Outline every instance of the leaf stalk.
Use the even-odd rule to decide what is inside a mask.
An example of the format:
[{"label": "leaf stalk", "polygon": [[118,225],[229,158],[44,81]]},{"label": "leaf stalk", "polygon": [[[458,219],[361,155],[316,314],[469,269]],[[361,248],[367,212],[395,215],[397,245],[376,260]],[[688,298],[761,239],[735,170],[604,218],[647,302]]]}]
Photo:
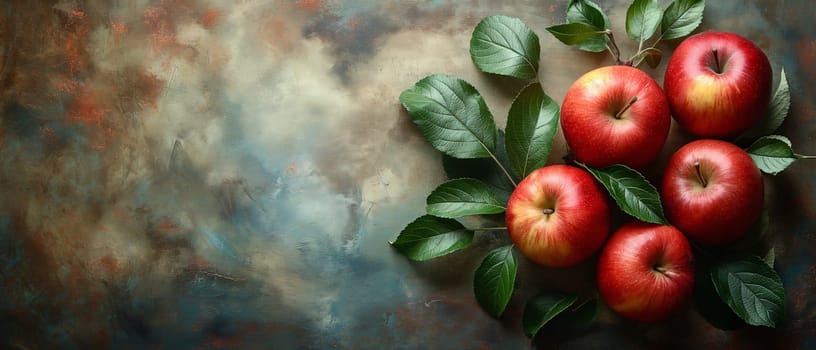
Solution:
[{"label": "leaf stalk", "polygon": [[609,39],[609,43],[606,47],[618,65],[622,65],[625,63],[620,60],[621,55],[620,50],[616,43],[613,32],[609,28],[603,32]]},{"label": "leaf stalk", "polygon": [[515,187],[517,187],[517,184],[513,178],[508,171],[496,157],[493,153],[494,152],[487,152],[489,153],[491,157],[499,167],[508,179],[513,185]]}]

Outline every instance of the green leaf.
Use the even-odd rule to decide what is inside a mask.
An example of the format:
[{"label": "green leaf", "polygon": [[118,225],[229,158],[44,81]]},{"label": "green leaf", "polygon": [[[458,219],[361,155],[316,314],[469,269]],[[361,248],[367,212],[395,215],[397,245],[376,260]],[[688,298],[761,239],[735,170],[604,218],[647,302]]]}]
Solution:
[{"label": "green leaf", "polygon": [[449,254],[467,247],[471,244],[474,233],[463,226],[455,220],[426,215],[418,218],[403,229],[395,241],[390,244],[411,260],[422,261]]},{"label": "green leaf", "polygon": [[789,85],[786,76],[785,70],[783,68],[780,75],[780,81],[776,91],[769,105],[768,111],[760,122],[741,136],[741,139],[753,139],[773,133],[779,128],[789,114],[791,101]]},{"label": "green leaf", "polygon": [[[444,155],[442,161],[443,167],[449,179],[464,178],[473,178],[481,181],[488,185],[493,193],[498,197],[501,203],[506,204],[511,194],[515,187],[509,180],[493,159],[486,158],[474,159],[459,159]],[[505,139],[503,130],[498,130],[497,137],[496,157],[506,169],[510,168],[509,160],[505,148]]]},{"label": "green leaf", "polygon": [[560,109],[557,103],[545,94],[539,83],[533,83],[524,88],[514,100],[508,115],[506,131],[506,147],[512,168],[517,176],[523,178],[536,169],[546,165],[556,131],[558,127]]},{"label": "green leaf", "polygon": [[768,114],[763,123],[764,129],[763,131],[769,134],[777,130],[785,120],[789,112],[791,101],[789,84],[788,83],[784,69],[782,69],[780,76],[780,82],[769,106]]},{"label": "green leaf", "polygon": [[474,293],[477,301],[486,312],[495,317],[501,316],[513,292],[517,269],[517,261],[513,253],[513,246],[509,245],[492,250],[484,259],[476,271],[474,277]]},{"label": "green leaf", "polygon": [[695,276],[698,276],[694,286],[693,297],[695,308],[700,315],[713,326],[722,330],[735,330],[747,327],[745,322],[738,316],[734,312],[718,295],[714,286],[712,279],[706,277],[711,276],[711,270],[713,266],[713,262],[705,259],[703,255],[695,253]]},{"label": "green leaf", "polygon": [[780,276],[760,258],[755,256],[744,256],[728,259],[715,265],[711,273],[711,277],[718,295],[733,311],[750,325],[770,327],[774,328],[783,321],[785,310],[785,291]]},{"label": "green leaf", "polygon": [[548,27],[546,30],[552,34],[557,39],[563,43],[571,46],[580,45],[587,42],[600,40],[606,37],[603,31],[599,31],[592,26],[584,23],[567,23]]},{"label": "green leaf", "polygon": [[705,4],[705,0],[674,0],[663,13],[661,25],[661,37],[665,40],[679,38],[688,35],[696,29],[702,21]]},{"label": "green leaf", "polygon": [[658,192],[652,184],[647,181],[645,177],[638,172],[624,165],[614,165],[601,170],[582,164],[607,190],[620,208],[626,213],[642,221],[657,224],[667,224]]},{"label": "green leaf", "polygon": [[480,158],[491,157],[496,145],[496,127],[495,122],[483,98],[473,86],[463,80],[445,75],[431,75],[419,81],[400,95],[400,100],[424,136],[438,150],[455,158]]},{"label": "green leaf", "polygon": [[470,52],[474,63],[481,71],[524,79],[536,79],[539,66],[540,54],[539,38],[526,24],[517,18],[498,15],[493,15],[482,20],[473,31],[470,43]]},{"label": "green leaf", "polygon": [[563,312],[577,301],[577,296],[558,293],[543,293],[532,298],[526,305],[523,315],[522,322],[524,331],[528,338],[533,338],[543,326],[557,315]]},{"label": "green leaf", "polygon": [[593,26],[596,30],[603,31],[612,27],[608,17],[600,7],[600,6],[593,2],[588,0],[570,0],[566,12],[567,23],[584,23]]},{"label": "green leaf", "polygon": [[775,175],[784,170],[800,158],[793,152],[790,140],[783,136],[777,135],[771,135],[760,138],[748,147],[747,151],[761,171],[773,175]]},{"label": "green leaf", "polygon": [[652,37],[661,23],[662,14],[662,10],[657,0],[634,0],[627,10],[626,19],[626,29],[628,36],[632,39],[642,43]]},{"label": "green leaf", "polygon": [[496,197],[487,185],[480,181],[468,178],[451,180],[439,186],[428,196],[426,210],[428,214],[445,218],[453,218],[471,215],[490,214],[497,214],[505,211],[505,207]]},{"label": "green leaf", "polygon": [[[592,1],[584,0],[571,0],[568,5],[566,13],[567,23],[582,23],[587,24],[593,27],[598,31],[602,31],[612,28],[608,17],[600,7]],[[591,52],[600,52],[605,50],[609,38],[605,35],[594,37],[577,45],[578,49]]]},{"label": "green leaf", "polygon": [[558,315],[557,317],[550,321],[550,325],[557,330],[577,330],[589,328],[596,319],[599,312],[598,300],[592,299],[570,310],[568,310]]}]

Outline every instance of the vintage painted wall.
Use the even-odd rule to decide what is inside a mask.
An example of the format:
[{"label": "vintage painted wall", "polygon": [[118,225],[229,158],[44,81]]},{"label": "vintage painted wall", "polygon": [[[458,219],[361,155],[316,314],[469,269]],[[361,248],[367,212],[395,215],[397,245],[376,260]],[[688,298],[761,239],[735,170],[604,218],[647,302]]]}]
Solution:
[{"label": "vintage painted wall", "polygon": [[[572,81],[591,68],[612,63],[608,56],[582,53],[558,43],[543,28],[563,21],[567,1],[343,0],[143,0],[33,1],[11,0],[0,3],[0,347],[16,349],[66,348],[171,349],[232,348],[281,349],[504,349],[529,347],[519,324],[524,297],[547,286],[591,292],[591,263],[567,270],[546,270],[522,260],[517,294],[504,317],[497,321],[482,312],[472,297],[472,273],[487,250],[507,242],[506,236],[480,236],[470,250],[425,263],[411,263],[387,245],[405,225],[423,212],[425,196],[445,178],[440,155],[424,141],[397,100],[399,93],[427,74],[444,73],[466,78],[481,91],[501,127],[519,82],[478,73],[467,52],[471,30],[481,18],[497,13],[520,17],[539,34],[542,47],[541,80],[548,94],[560,102]],[[816,348],[816,163],[801,162],[766,183],[777,265],[787,289],[789,322],[777,330],[723,332],[706,325],[693,310],[658,326],[629,323],[603,309],[596,325],[585,333],[561,340],[563,348],[648,349],[678,344],[698,348]],[[782,129],[800,153],[816,154],[816,7],[811,0],[755,1],[708,1],[702,28],[735,31],[755,41],[771,58],[776,75],[783,66],[788,73],[793,101],[791,116]],[[627,1],[599,1],[621,34]],[[553,156],[556,161],[565,151],[560,137]],[[665,64],[649,73],[661,82]],[[686,137],[675,131],[670,142],[676,146]]]}]

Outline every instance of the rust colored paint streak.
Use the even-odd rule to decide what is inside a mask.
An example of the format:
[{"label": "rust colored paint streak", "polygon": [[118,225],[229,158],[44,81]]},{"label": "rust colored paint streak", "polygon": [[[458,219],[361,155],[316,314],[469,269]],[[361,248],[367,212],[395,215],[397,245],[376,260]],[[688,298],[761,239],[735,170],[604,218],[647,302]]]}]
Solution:
[{"label": "rust colored paint streak", "polygon": [[70,104],[68,115],[68,119],[71,121],[101,126],[110,110],[110,108],[103,104],[94,89],[88,87],[84,87],[76,93]]},{"label": "rust colored paint streak", "polygon": [[108,272],[112,274],[117,274],[120,270],[117,260],[113,255],[107,255],[99,259],[98,263]]},{"label": "rust colored paint streak", "polygon": [[215,27],[221,23],[221,14],[218,10],[214,9],[206,9],[198,19],[198,23],[202,25],[205,29],[211,29]]},{"label": "rust colored paint streak", "polygon": [[275,15],[274,13],[269,12],[262,15],[263,18],[268,18],[266,21],[262,22],[257,34],[260,39],[269,44],[272,48],[279,49],[284,52],[288,51],[296,43],[297,37],[299,34],[291,29],[286,18]]},{"label": "rust colored paint streak", "polygon": [[321,0],[297,0],[299,1],[295,4],[300,8],[312,12],[317,12],[323,9],[325,3]]},{"label": "rust colored paint streak", "polygon": [[354,17],[352,17],[348,19],[347,24],[348,28],[353,31],[356,30],[356,29],[358,25],[358,20]]},{"label": "rust colored paint streak", "polygon": [[69,77],[75,76],[86,69],[88,64],[87,53],[88,36],[90,27],[88,23],[84,21],[80,21],[74,30],[67,33],[64,41],[62,50],[67,64],[67,73]]},{"label": "rust colored paint streak", "polygon": [[82,86],[73,96],[70,102],[65,121],[68,123],[72,123],[89,127],[86,130],[89,141],[90,148],[97,150],[102,150],[107,149],[114,139],[116,135],[116,131],[113,126],[113,122],[109,120],[112,111],[110,107],[94,88],[87,86]]},{"label": "rust colored paint streak", "polygon": [[188,1],[180,0],[175,1],[162,1],[156,5],[147,7],[143,13],[143,23],[147,26],[150,33],[150,39],[155,50],[163,52],[175,52],[184,48],[177,40],[175,23],[178,22],[178,17],[182,17],[195,10],[195,6]]},{"label": "rust colored paint streak", "polygon": [[66,69],[64,73],[60,74],[60,78],[54,80],[54,84],[58,92],[74,94],[81,89],[82,83],[76,79],[87,71],[91,64],[89,59],[87,50],[90,25],[83,11],[75,10],[71,12],[71,16],[68,21],[62,44],[62,54]]},{"label": "rust colored paint streak", "polygon": [[208,341],[208,345],[218,348],[234,348],[242,346],[244,344],[242,339],[238,337],[234,336],[227,337],[225,336],[211,336]]},{"label": "rust colored paint streak", "polygon": [[136,89],[141,92],[143,102],[147,105],[155,109],[157,106],[157,102],[166,85],[166,82],[155,75],[148,72],[139,72],[136,81]]},{"label": "rust colored paint streak", "polygon": [[66,76],[61,79],[55,80],[56,89],[61,92],[66,93],[72,93],[81,87],[81,83],[68,76]]},{"label": "rust colored paint streak", "polygon": [[188,232],[188,230],[175,222],[169,219],[163,219],[160,223],[156,225],[156,232],[160,233],[160,234],[173,236],[174,235],[179,235]]},{"label": "rust colored paint streak", "polygon": [[142,21],[148,31],[150,46],[153,51],[159,56],[163,56],[160,60],[161,64],[164,69],[171,69],[171,58],[176,57],[181,57],[189,60],[193,59],[192,55],[193,51],[186,45],[181,44],[178,40],[176,24],[200,20],[200,18],[195,18],[195,13],[200,13],[193,2],[185,0],[164,0],[148,7],[142,12]]},{"label": "rust colored paint streak", "polygon": [[129,30],[127,25],[123,22],[111,22],[110,26],[112,30],[115,34],[120,35],[127,34]]},{"label": "rust colored paint streak", "polygon": [[144,22],[149,28],[151,35],[151,40],[156,50],[164,50],[177,45],[176,35],[174,26],[170,19],[167,9],[160,7],[148,7],[144,12]]}]

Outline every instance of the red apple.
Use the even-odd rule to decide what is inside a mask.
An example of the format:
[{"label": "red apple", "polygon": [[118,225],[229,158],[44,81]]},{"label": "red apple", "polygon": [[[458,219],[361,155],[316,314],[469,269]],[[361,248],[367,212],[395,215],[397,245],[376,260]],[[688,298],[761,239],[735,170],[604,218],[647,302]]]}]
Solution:
[{"label": "red apple", "polygon": [[635,168],[643,168],[655,159],[666,141],[671,121],[670,111],[666,97],[658,84],[643,71],[629,66],[607,66],[590,71],[574,82],[567,92],[561,108],[561,126],[568,145],[578,161],[596,167],[604,167],[615,164],[622,164]]},{"label": "red apple", "polygon": [[664,85],[674,119],[684,128],[694,135],[705,138],[731,138],[737,136],[755,124],[767,110],[771,96],[772,82],[772,71],[770,63],[764,52],[750,41],[736,34],[724,32],[708,31],[688,37],[674,51],[668,64],[664,80]]},{"label": "red apple", "polygon": [[671,157],[666,167],[661,186],[661,193],[667,218],[693,241],[707,245],[721,245],[730,243],[741,237],[761,215],[764,198],[764,189],[761,173],[749,155],[742,149],[726,141],[705,139],[691,142],[678,149]]},{"label": "red apple", "polygon": [[542,265],[553,267],[563,267],[575,265],[587,259],[599,250],[608,234],[610,222],[608,205],[603,191],[587,171],[567,165],[550,165],[535,170],[519,183],[509,199],[506,214],[506,221],[510,238],[525,256]]},{"label": "red apple", "polygon": [[650,322],[662,320],[677,312],[687,301],[691,294],[694,283],[694,271],[692,250],[685,236],[676,227],[634,222],[625,225],[613,233],[601,252],[597,270],[598,286],[601,296],[610,308],[624,317],[639,321]]}]

